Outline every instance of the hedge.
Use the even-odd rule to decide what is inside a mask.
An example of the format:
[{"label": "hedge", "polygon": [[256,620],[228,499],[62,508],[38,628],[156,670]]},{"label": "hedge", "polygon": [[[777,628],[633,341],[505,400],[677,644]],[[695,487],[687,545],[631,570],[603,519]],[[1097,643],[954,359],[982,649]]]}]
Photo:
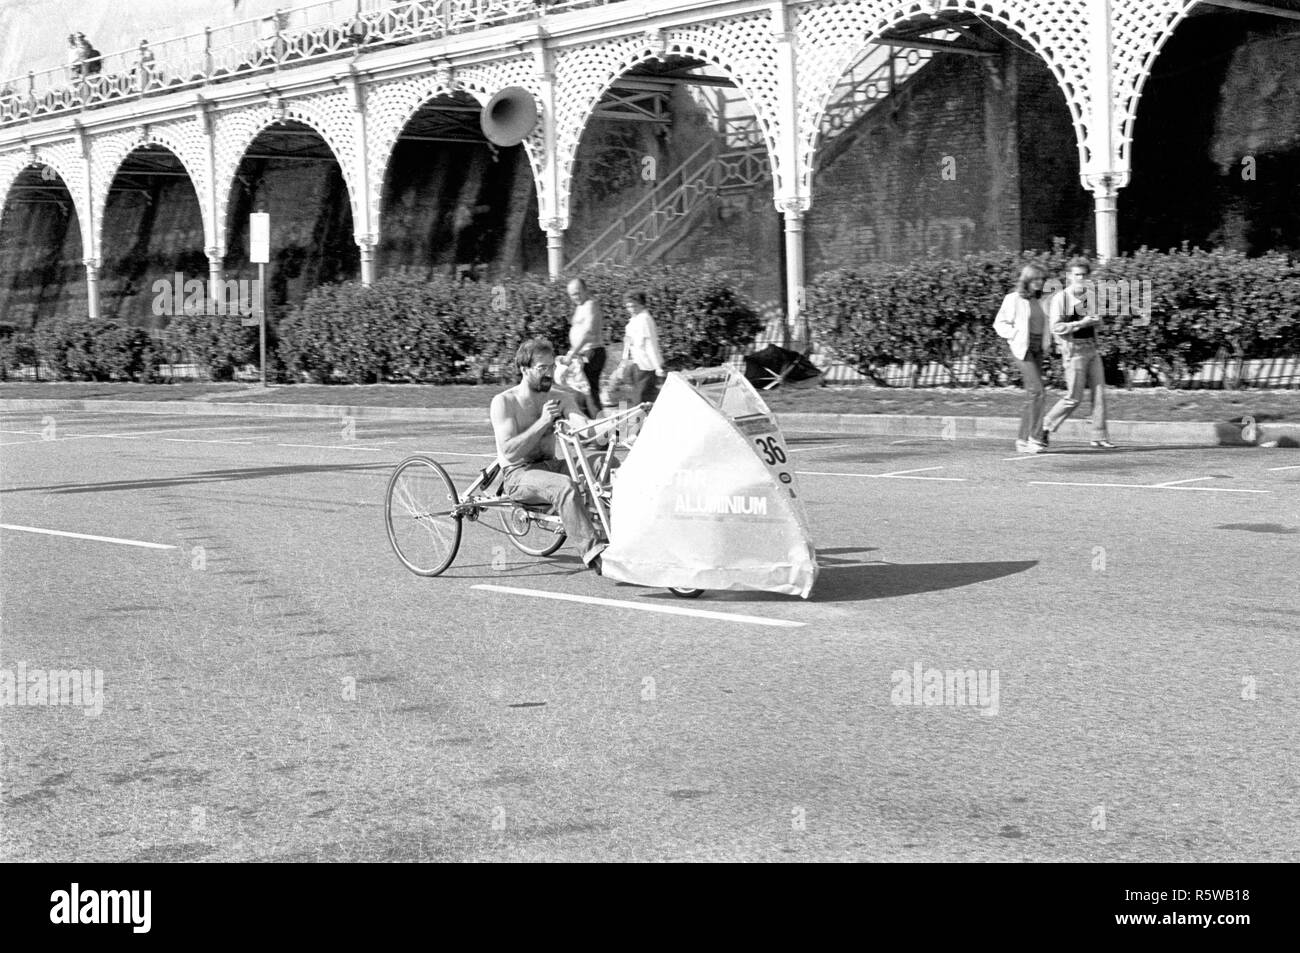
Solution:
[{"label": "hedge", "polygon": [[[1050,253],[986,253],[955,260],[929,260],[829,272],[817,277],[808,288],[806,315],[817,339],[839,360],[882,382],[881,370],[890,365],[943,365],[958,379],[957,365],[962,363],[966,382],[997,384],[1019,376],[1005,342],[994,333],[991,323],[1005,294],[1011,290],[1022,265],[1034,260],[1060,281],[1069,257],[1059,246]],[[1175,386],[1208,362],[1224,356],[1237,361],[1300,355],[1300,264],[1280,252],[1252,259],[1234,251],[1185,248],[1164,253],[1144,249],[1094,267],[1093,279],[1149,282],[1151,297],[1148,324],[1134,317],[1106,317],[1101,342],[1102,358],[1132,370],[1143,369]]]},{"label": "hedge", "polygon": [[95,321],[88,318],[62,318],[40,323],[33,335],[16,333],[9,339],[12,343],[3,356],[8,362],[5,372],[22,364],[35,364],[38,356],[57,379],[91,381],[132,380],[146,382],[156,380],[160,356],[149,333],[142,328],[121,325],[114,321]]},{"label": "hedge", "polygon": [[[512,356],[522,338],[544,336],[561,352],[567,348],[569,323],[573,308],[562,281],[553,283],[526,277],[488,283],[396,275],[383,278],[366,288],[355,282],[319,287],[278,324],[279,356],[291,378],[356,383],[403,381],[431,383],[514,380]],[[627,316],[621,297],[627,290],[642,289],[655,316],[666,365],[676,369],[714,364],[724,360],[730,348],[751,344],[762,325],[753,307],[734,292],[721,274],[666,267],[596,270],[583,276],[602,306],[607,347],[619,348]]]},{"label": "hedge", "polygon": [[[355,281],[316,288],[299,306],[268,322],[268,369],[273,379],[363,383],[379,381],[440,382],[514,380],[511,356],[522,337],[539,335],[566,349],[571,305],[562,284],[527,276],[486,283],[394,274],[366,287]],[[938,365],[948,368],[955,382],[1001,384],[1018,376],[1005,342],[993,332],[992,319],[1023,264],[1033,259],[1060,277],[1068,257],[1060,246],[1047,253],[990,252],[954,260],[927,260],[828,272],[809,283],[805,313],[816,337],[836,359],[882,381],[885,367]],[[1093,278],[1147,281],[1151,290],[1150,322],[1108,316],[1101,340],[1108,365],[1144,370],[1174,387],[1214,359],[1288,358],[1300,355],[1300,263],[1278,252],[1251,259],[1235,252],[1183,248],[1162,253],[1145,249],[1097,267]],[[215,379],[229,379],[237,367],[257,362],[257,328],[242,326],[238,317],[196,315],[173,318],[163,347],[141,329],[78,317],[45,321],[32,333],[0,323],[0,380],[20,366],[40,364],[59,379],[152,381],[171,347],[185,351]],[[627,317],[621,295],[634,288],[644,291],[656,320],[667,366],[674,369],[714,365],[753,341],[762,326],[759,317],[723,274],[676,266],[592,270],[584,276],[605,311],[605,334],[614,364]]]}]

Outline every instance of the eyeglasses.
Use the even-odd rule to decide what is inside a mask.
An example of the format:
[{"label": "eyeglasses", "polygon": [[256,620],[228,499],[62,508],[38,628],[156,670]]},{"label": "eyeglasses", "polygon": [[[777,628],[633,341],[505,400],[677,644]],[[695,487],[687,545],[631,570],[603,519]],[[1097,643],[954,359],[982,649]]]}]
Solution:
[{"label": "eyeglasses", "polygon": [[532,369],[544,372],[553,372],[556,366],[555,362],[548,364],[536,364],[532,365]]}]

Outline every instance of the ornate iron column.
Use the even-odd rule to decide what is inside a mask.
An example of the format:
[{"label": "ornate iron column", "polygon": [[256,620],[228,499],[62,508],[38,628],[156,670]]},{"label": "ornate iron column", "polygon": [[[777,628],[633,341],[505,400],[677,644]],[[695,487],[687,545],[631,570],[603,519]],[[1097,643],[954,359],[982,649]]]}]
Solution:
[{"label": "ornate iron column", "polygon": [[74,126],[83,165],[85,187],[89,192],[89,199],[86,203],[86,228],[83,237],[84,265],[87,277],[88,317],[93,320],[98,320],[101,316],[99,289],[99,271],[102,264],[98,251],[98,226],[93,215],[96,204],[94,195],[95,181],[93,173],[90,137],[85,127],[79,120],[74,120]]},{"label": "ornate iron column", "polygon": [[554,281],[561,276],[564,266],[564,234],[568,224],[567,214],[561,214],[561,184],[558,172],[557,149],[556,77],[553,51],[547,45],[544,38],[540,37],[533,44],[532,49],[536,68],[535,79],[540,93],[539,100],[542,128],[541,187],[538,192],[539,216],[547,237],[547,265],[549,278]]},{"label": "ornate iron column", "polygon": [[1083,186],[1093,192],[1097,256],[1103,261],[1118,255],[1117,202],[1118,190],[1128,183],[1128,171],[1120,170],[1114,145],[1115,138],[1112,63],[1112,21],[1110,0],[1089,0],[1089,63],[1091,106],[1088,131],[1089,135],[1088,167],[1082,170]]},{"label": "ornate iron column", "polygon": [[772,26],[776,48],[777,120],[775,126],[778,160],[785,174],[772,176],[777,189],[776,206],[783,216],[784,227],[787,331],[790,344],[802,350],[811,346],[811,338],[803,314],[805,299],[805,249],[803,216],[810,206],[810,199],[803,188],[799,168],[799,135],[798,84],[796,38],[791,21],[793,16],[785,0],[777,0],[771,6]]},{"label": "ornate iron column", "polygon": [[353,115],[352,131],[354,139],[356,205],[358,214],[354,223],[354,234],[360,253],[360,276],[363,285],[368,286],[376,280],[374,254],[377,238],[373,228],[374,214],[372,207],[369,173],[367,139],[366,92],[355,65],[349,64],[347,83]]}]

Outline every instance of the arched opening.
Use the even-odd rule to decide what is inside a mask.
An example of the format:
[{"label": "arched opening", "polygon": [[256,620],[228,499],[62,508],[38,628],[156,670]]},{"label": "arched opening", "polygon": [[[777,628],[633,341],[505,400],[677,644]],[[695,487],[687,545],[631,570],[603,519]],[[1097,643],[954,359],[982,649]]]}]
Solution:
[{"label": "arched opening", "polygon": [[1198,3],[1178,25],[1157,56],[1142,89],[1132,130],[1130,185],[1119,194],[1119,250],[1132,251],[1144,245],[1163,250],[1188,242],[1193,246],[1230,248],[1250,254],[1300,250],[1300,23],[1293,10],[1279,8],[1279,15]]},{"label": "arched opening", "polygon": [[0,218],[0,321],[18,330],[31,330],[42,321],[63,317],[86,317],[87,299],[82,230],[73,198],[61,175],[49,165],[37,164],[20,171],[6,195]]},{"label": "arched opening", "polygon": [[202,213],[191,177],[174,153],[159,145],[143,145],[132,151],[121,163],[110,185],[100,227],[101,240],[100,301],[102,318],[156,330],[164,328],[172,316],[164,305],[174,300],[171,295],[158,296],[153,287],[158,280],[206,279],[207,271]]},{"label": "arched opening", "polygon": [[641,63],[622,73],[602,96],[581,133],[570,181],[570,221],[566,239],[566,271],[574,272],[596,264],[690,263],[718,267],[736,278],[738,287],[756,300],[781,300],[782,222],[773,205],[770,157],[761,126],[745,94],[721,68],[696,57],[675,54]]},{"label": "arched opening", "polygon": [[481,105],[471,94],[460,92],[439,96],[422,104],[406,123],[392,151],[386,169],[380,209],[379,273],[409,272],[426,276],[437,274],[468,276],[479,279],[529,272],[546,274],[546,239],[537,226],[538,202],[532,170],[523,146],[497,147],[486,139],[480,127]]},{"label": "arched opening", "polygon": [[1055,74],[1033,48],[1004,22],[962,11],[945,11],[938,15],[907,19],[875,34],[834,88],[822,118],[812,186],[813,200],[806,224],[809,276],[838,268],[866,267],[873,263],[947,258],[996,249],[1047,249],[1058,238],[1081,250],[1095,244],[1090,195],[1081,187],[1077,140],[1071,110]]},{"label": "arched opening", "polygon": [[247,147],[235,172],[226,209],[227,252],[224,263],[225,279],[255,280],[259,267],[249,262],[249,215],[260,210],[270,214],[270,259],[266,289],[268,309],[272,315],[297,305],[318,285],[359,278],[360,253],[355,240],[350,194],[337,157],[319,133],[304,123],[288,120],[264,128]]}]

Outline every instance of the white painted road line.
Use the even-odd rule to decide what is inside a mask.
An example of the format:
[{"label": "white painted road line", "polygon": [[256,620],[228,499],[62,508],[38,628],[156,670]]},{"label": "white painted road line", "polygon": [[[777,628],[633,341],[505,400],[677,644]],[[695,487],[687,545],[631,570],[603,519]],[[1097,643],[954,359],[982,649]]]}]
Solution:
[{"label": "white painted road line", "polygon": [[512,587],[483,584],[476,584],[473,589],[557,600],[667,614],[778,627],[801,627],[807,624],[802,622],[704,610],[668,605],[660,605],[604,598],[583,596]]},{"label": "white painted road line", "polygon": [[255,441],[231,440],[220,440],[222,439],[207,440],[195,438],[160,438],[166,442],[185,442],[190,443],[223,444],[250,445]]},{"label": "white painted road line", "polygon": [[1084,487],[1157,489],[1176,491],[1203,492],[1218,492],[1264,494],[1268,494],[1272,491],[1262,490],[1210,487],[1203,487],[1133,484],[1069,482],[1061,481],[1030,481],[1029,485],[1073,486]]},{"label": "white painted road line", "polygon": [[277,443],[276,446],[282,447],[324,449],[378,452],[391,453],[391,449],[387,448],[363,446],[337,445],[313,445],[299,444]]},{"label": "white painted road line", "polygon": [[438,450],[425,450],[417,449],[408,452],[415,454],[422,454],[435,457],[442,456],[465,457],[474,458],[495,459],[496,453],[475,453],[453,452]]},{"label": "white painted road line", "polygon": [[1295,466],[1288,466],[1269,468],[1267,469],[1271,472],[1290,470],[1296,469],[1300,469],[1300,464]]},{"label": "white painted road line", "polygon": [[154,549],[175,549],[177,546],[140,541],[94,535],[83,534],[8,524],[0,524],[0,529],[25,532],[112,543]]},{"label": "white painted road line", "polygon": [[[795,471],[797,475],[806,476],[849,477],[883,479],[923,480],[945,482],[967,482],[966,478],[952,478],[906,475],[915,471],[903,471],[898,473],[878,474],[853,473],[847,472],[803,471]],[[923,469],[943,469],[941,467]]]},{"label": "white painted road line", "polygon": [[888,477],[892,477],[916,473],[933,471],[943,469],[943,466],[931,466],[933,467],[917,468],[901,471],[892,471],[881,476]]},{"label": "white painted road line", "polygon": [[488,460],[495,459],[496,454],[457,454],[449,450],[403,450],[403,447],[353,447],[337,443],[332,444],[328,443],[277,443],[276,447],[305,447],[312,450],[368,450],[374,454],[390,454],[395,450],[401,450],[408,455],[421,454],[437,459],[441,456],[471,456]]},{"label": "white painted road line", "polygon": [[1212,477],[1207,476],[1199,478],[1193,478],[1182,480],[1172,481],[1151,485],[1154,487],[1172,487],[1188,483],[1205,481],[1206,480],[1212,479]]}]

